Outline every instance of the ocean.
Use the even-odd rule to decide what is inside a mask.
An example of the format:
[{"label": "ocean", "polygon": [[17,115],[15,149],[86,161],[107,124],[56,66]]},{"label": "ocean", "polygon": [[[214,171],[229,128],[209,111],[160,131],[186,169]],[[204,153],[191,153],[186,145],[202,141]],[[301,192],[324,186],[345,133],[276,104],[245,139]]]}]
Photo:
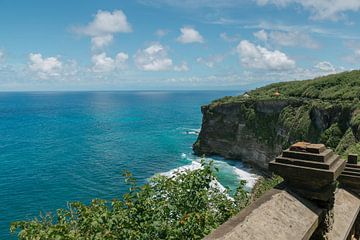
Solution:
[{"label": "ocean", "polygon": [[[240,94],[240,91],[118,91],[108,92],[52,92],[0,93],[0,239],[17,239],[8,232],[11,221],[32,219],[40,213],[53,212],[57,209],[66,207],[68,201],[82,201],[87,203],[94,198],[110,199],[119,198],[128,190],[123,181],[122,172],[127,169],[137,178],[139,184],[143,184],[151,177],[159,173],[170,174],[174,169],[185,168],[197,168],[199,158],[193,155],[191,147],[195,141],[201,126],[201,116],[200,106],[220,97]],[[235,160],[224,160],[215,156],[214,161],[219,168],[218,179],[221,184],[234,190],[242,178],[248,181],[247,187],[251,188],[257,177],[250,168]]]}]

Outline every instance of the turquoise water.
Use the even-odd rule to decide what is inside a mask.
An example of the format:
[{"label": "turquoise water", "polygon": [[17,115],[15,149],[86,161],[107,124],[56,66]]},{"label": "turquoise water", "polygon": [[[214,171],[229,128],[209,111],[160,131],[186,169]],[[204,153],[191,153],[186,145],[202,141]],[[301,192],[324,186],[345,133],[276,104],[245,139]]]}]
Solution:
[{"label": "turquoise water", "polygon": [[[9,225],[12,221],[32,218],[42,212],[48,212],[66,206],[67,201],[78,201],[88,202],[93,198],[111,199],[122,195],[126,190],[121,174],[123,170],[130,170],[141,184],[156,173],[166,172],[181,166],[194,164],[197,158],[192,155],[191,145],[197,138],[196,132],[201,126],[201,117],[200,106],[222,96],[239,94],[241,92],[215,92],[211,91],[191,92],[176,91],[172,92],[137,92],[65,92],[0,93],[0,235],[0,239],[16,238],[8,233]],[[218,178],[222,184],[234,188],[242,174],[238,172],[243,167],[240,162],[217,159],[216,164],[222,168]],[[247,169],[244,173],[246,179]]]}]

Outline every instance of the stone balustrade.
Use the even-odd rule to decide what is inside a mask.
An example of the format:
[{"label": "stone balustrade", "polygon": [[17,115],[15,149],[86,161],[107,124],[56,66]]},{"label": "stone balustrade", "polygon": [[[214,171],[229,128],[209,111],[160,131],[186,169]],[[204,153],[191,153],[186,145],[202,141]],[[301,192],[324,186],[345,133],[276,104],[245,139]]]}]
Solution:
[{"label": "stone balustrade", "polygon": [[323,144],[312,144],[304,142],[298,142],[287,149],[279,156],[269,163],[269,170],[284,178],[284,182],[269,191],[256,201],[219,227],[204,239],[222,239],[226,240],[245,239],[259,240],[269,239],[284,240],[289,239],[293,240],[302,239],[328,239],[335,240],[360,239],[359,232],[360,223],[359,219],[360,203],[360,165],[357,165],[357,155],[349,155],[347,163],[330,149],[326,148]]}]

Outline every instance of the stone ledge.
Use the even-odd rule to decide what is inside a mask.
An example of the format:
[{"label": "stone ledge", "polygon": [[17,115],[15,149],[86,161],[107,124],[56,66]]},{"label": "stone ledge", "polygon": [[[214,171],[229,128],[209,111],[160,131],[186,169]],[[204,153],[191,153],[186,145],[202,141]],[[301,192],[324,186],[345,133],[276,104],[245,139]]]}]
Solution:
[{"label": "stone ledge", "polygon": [[356,196],[343,189],[339,188],[335,194],[334,213],[334,222],[330,231],[326,235],[328,239],[335,240],[341,240],[348,239],[349,235],[350,235],[360,210],[360,199]]},{"label": "stone ledge", "polygon": [[[207,240],[271,240],[275,239],[280,240],[301,240],[310,239],[317,228],[324,212],[324,209],[320,208],[313,203],[305,199],[300,197],[284,186],[279,186],[267,192],[259,199],[223,224],[204,239]],[[334,222],[330,231],[326,234],[327,239],[336,240],[345,240],[351,235],[355,222],[360,210],[360,198],[344,189],[339,188],[335,194],[335,201],[333,210],[334,214]]]},{"label": "stone ledge", "polygon": [[307,200],[293,193],[289,189],[279,186],[271,190],[266,193],[259,199],[222,225],[211,234],[204,239],[239,240],[271,240],[275,239],[279,240],[292,239],[309,239],[318,226],[320,217],[323,210]]}]

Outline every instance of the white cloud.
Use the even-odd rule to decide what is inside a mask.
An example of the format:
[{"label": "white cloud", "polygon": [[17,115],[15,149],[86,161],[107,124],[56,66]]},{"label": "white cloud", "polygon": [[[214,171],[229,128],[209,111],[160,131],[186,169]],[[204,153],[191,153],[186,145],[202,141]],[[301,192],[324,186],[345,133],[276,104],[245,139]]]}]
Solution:
[{"label": "white cloud", "polygon": [[174,66],[174,70],[180,72],[185,72],[189,71],[189,68],[187,62],[183,62],[179,65]]},{"label": "white cloud", "polygon": [[239,55],[241,63],[246,67],[250,68],[270,70],[287,70],[291,69],[295,67],[295,61],[291,59],[284,53],[277,50],[271,51],[263,47],[254,45],[254,44],[246,40],[244,40],[239,43],[237,47],[237,51]]},{"label": "white cloud", "polygon": [[113,35],[109,34],[101,36],[95,36],[91,38],[92,48],[95,49],[99,49],[104,47],[110,44],[113,40]]},{"label": "white cloud", "polygon": [[276,31],[270,33],[270,38],[273,42],[278,44],[282,46],[302,46],[308,48],[314,49],[319,48],[319,46],[308,34],[300,32],[280,32]]},{"label": "white cloud", "polygon": [[256,37],[256,38],[262,41],[266,42],[268,39],[268,35],[266,31],[262,29],[263,30],[258,31],[252,34]]},{"label": "white cloud", "polygon": [[172,59],[168,57],[168,54],[166,48],[162,46],[162,45],[158,43],[155,43],[144,49],[139,49],[135,55],[134,58],[135,63],[138,68],[145,71],[161,71],[168,70],[172,67],[173,63]]},{"label": "white cloud", "polygon": [[127,18],[123,11],[119,10],[115,10],[112,12],[99,10],[95,16],[93,20],[87,26],[74,28],[74,31],[79,34],[91,37],[92,47],[94,49],[102,48],[110,44],[113,40],[113,35],[117,33],[127,33],[132,31],[132,27],[128,22]]},{"label": "white cloud", "polygon": [[180,1],[176,0],[140,0],[138,1],[144,4],[157,6],[164,5],[181,8],[216,8],[214,9],[223,8],[228,8],[232,7],[237,6],[242,3],[246,3],[246,1],[240,0],[196,0],[198,1],[190,0],[184,0]]},{"label": "white cloud", "polygon": [[93,55],[91,60],[93,64],[92,69],[93,72],[110,72],[116,69],[124,69],[127,67],[126,63],[128,59],[128,55],[127,54],[122,52],[118,53],[114,59],[110,57],[108,57],[104,52],[102,53]]},{"label": "white cloud", "polygon": [[158,29],[155,31],[155,35],[160,38],[161,38],[167,35],[169,31],[165,29]]},{"label": "white cloud", "polygon": [[204,40],[200,33],[195,29],[191,27],[184,27],[180,29],[181,33],[181,35],[177,38],[177,42],[178,41],[184,44],[191,43],[203,43],[204,41]]},{"label": "white cloud", "polygon": [[213,55],[206,58],[200,57],[196,59],[197,62],[201,64],[203,64],[210,68],[212,68],[217,64],[223,62],[225,55]]},{"label": "white cloud", "polygon": [[239,35],[235,35],[231,36],[229,35],[225,32],[221,33],[220,34],[220,38],[227,42],[236,42],[240,40],[240,36]]},{"label": "white cloud", "polygon": [[260,5],[273,4],[280,7],[284,7],[290,4],[297,4],[310,11],[313,19],[324,20],[324,19],[337,20],[344,17],[344,12],[351,11],[358,11],[360,8],[360,0],[255,0]]},{"label": "white cloud", "polygon": [[36,73],[42,79],[46,79],[50,77],[55,77],[60,75],[60,71],[62,70],[63,65],[62,63],[58,58],[54,57],[43,58],[41,54],[39,53],[30,53],[29,56],[29,61],[30,61],[28,66],[30,70]]},{"label": "white cloud", "polygon": [[273,31],[267,32],[263,29],[259,31],[254,33],[254,36],[258,39],[264,42],[268,41],[273,44],[276,45],[289,47],[300,46],[307,48],[314,49],[319,48],[319,44],[313,39],[307,33],[298,31]]},{"label": "white cloud", "polygon": [[5,55],[3,51],[3,50],[0,49],[0,61],[2,61],[3,60]]},{"label": "white cloud", "polygon": [[336,71],[335,67],[329,62],[327,61],[323,61],[318,63],[315,65],[315,68],[320,70],[324,72],[333,73],[331,72],[336,72]]}]

